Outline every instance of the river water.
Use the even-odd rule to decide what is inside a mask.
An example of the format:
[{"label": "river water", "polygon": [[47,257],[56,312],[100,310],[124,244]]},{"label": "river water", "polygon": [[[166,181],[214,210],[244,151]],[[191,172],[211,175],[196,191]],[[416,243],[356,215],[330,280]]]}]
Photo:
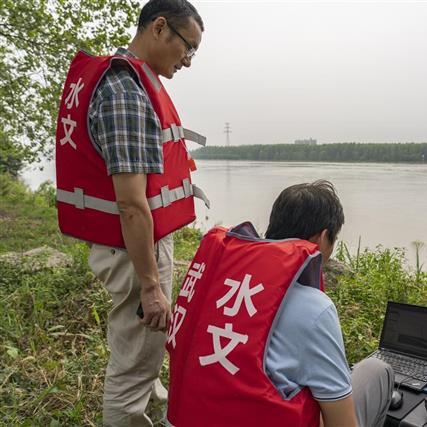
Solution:
[{"label": "river water", "polygon": [[[193,181],[206,191],[213,207],[209,210],[200,201],[196,201],[198,218],[195,225],[205,230],[216,224],[234,225],[247,220],[251,220],[260,233],[265,232],[272,204],[282,189],[293,184],[321,179],[330,180],[336,188],[343,205],[346,221],[338,239],[344,240],[353,252],[357,249],[359,236],[363,247],[375,248],[378,244],[388,247],[406,247],[408,258],[413,265],[415,254],[412,242],[419,240],[427,244],[427,165],[391,164],[277,162],[262,162],[198,160],[198,169],[193,175]],[[44,179],[54,179],[53,165],[48,165],[43,173],[31,171],[24,175],[27,182],[34,188]],[[420,254],[427,267],[427,246]]]},{"label": "river water", "polygon": [[[212,205],[210,210],[206,209],[202,203],[197,203],[197,226],[204,229],[218,223],[225,225],[236,224],[245,220],[251,220],[260,233],[266,230],[272,204],[280,192],[289,185],[323,179],[331,181],[335,186],[344,208],[345,220],[339,239],[345,241],[352,252],[356,252],[360,236],[362,247],[374,248],[380,244],[386,247],[406,247],[408,259],[414,264],[415,252],[412,242],[419,240],[427,244],[427,165],[391,164],[272,162],[216,161],[199,161],[193,181],[204,189],[210,198]],[[427,246],[420,254],[427,265]]]}]

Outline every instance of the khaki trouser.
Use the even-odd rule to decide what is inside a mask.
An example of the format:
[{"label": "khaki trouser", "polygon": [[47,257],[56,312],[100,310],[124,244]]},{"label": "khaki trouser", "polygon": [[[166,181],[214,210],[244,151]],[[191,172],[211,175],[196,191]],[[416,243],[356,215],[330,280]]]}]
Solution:
[{"label": "khaki trouser", "polygon": [[[103,282],[113,301],[113,306],[108,318],[108,329],[107,338],[111,353],[106,372],[104,389],[103,417],[105,426],[114,427],[152,426],[152,422],[145,413],[145,409],[149,400],[154,381],[158,378],[164,355],[166,335],[162,332],[154,332],[140,324],[139,317],[135,314],[140,300],[140,285],[127,251],[94,244],[91,249],[89,260],[89,265],[96,276]],[[161,288],[167,298],[171,299],[173,263],[173,240],[172,235],[168,235],[155,245]]]}]

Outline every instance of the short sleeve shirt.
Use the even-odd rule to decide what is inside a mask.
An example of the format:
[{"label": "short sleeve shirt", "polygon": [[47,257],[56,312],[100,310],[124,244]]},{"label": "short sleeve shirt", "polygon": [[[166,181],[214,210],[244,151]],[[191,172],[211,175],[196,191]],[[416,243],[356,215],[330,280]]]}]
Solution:
[{"label": "short sleeve shirt", "polygon": [[[131,67],[124,62],[116,61],[106,73],[101,80],[91,101],[89,108],[89,126],[95,148],[102,156],[106,164],[108,175],[126,172],[131,173],[163,173],[163,156],[161,138],[161,125],[148,96]],[[120,47],[115,54],[133,56],[130,52]]]},{"label": "short sleeve shirt", "polygon": [[304,387],[308,387],[316,400],[331,401],[343,399],[352,392],[350,371],[346,358],[343,340],[337,312],[335,306],[328,296],[319,290],[311,287],[295,283],[287,292],[267,349],[266,362],[266,371],[273,383],[286,400],[296,395]]}]

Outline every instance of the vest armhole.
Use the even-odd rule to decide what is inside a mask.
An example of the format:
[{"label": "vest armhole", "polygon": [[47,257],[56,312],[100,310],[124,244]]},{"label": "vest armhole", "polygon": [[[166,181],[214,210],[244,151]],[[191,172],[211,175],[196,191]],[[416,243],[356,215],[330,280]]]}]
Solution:
[{"label": "vest armhole", "polygon": [[139,86],[143,88],[142,84],[136,70],[135,69],[131,61],[124,57],[118,56],[113,56],[111,59],[110,65],[109,69],[116,67],[119,69],[124,69],[128,70],[132,78]]},{"label": "vest armhole", "polygon": [[321,253],[318,253],[312,256],[310,260],[306,266],[297,278],[298,283],[302,285],[312,287],[318,289],[320,288],[321,274],[321,268],[322,258]]}]

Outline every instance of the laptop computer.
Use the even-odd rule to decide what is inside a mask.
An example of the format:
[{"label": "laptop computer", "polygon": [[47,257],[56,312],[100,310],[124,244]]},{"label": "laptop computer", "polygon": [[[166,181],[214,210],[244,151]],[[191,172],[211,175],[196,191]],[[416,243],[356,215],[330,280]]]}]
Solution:
[{"label": "laptop computer", "polygon": [[370,357],[375,357],[388,363],[393,367],[395,374],[395,384],[399,387],[404,387],[418,391],[422,391],[427,385],[427,307],[391,302],[389,301],[387,307],[380,340],[379,347]]}]

